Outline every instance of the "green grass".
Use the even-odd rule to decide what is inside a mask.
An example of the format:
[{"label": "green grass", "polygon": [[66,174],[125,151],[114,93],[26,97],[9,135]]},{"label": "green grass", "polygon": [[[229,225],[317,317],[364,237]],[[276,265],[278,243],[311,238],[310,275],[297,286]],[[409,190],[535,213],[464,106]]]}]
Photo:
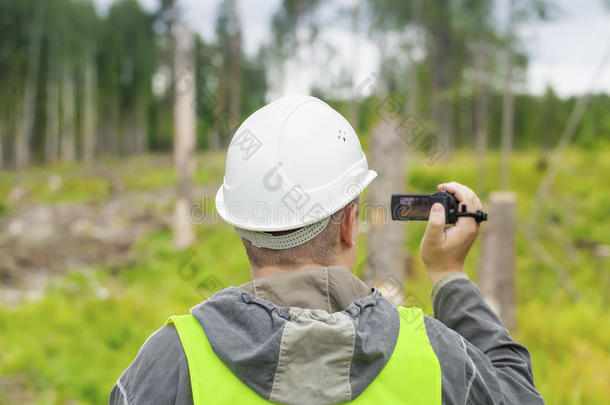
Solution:
[{"label": "green grass", "polygon": [[[128,158],[124,161],[108,158],[91,167],[78,163],[35,167],[22,173],[0,171],[0,215],[8,213],[23,201],[30,203],[75,203],[100,201],[109,197],[114,186],[120,191],[136,192],[176,186],[176,176],[170,155],[143,155]],[[221,182],[224,171],[224,153],[215,153],[205,152],[198,155],[194,179],[195,186]],[[23,197],[15,201],[11,201],[11,193],[15,194],[17,186]]]},{"label": "green grass", "polygon": [[[229,225],[203,225],[197,227],[197,245],[185,252],[173,251],[171,231],[159,231],[146,236],[133,249],[137,264],[122,268],[75,269],[51,284],[43,298],[34,302],[25,302],[14,308],[0,308],[0,404],[14,403],[22,395],[32,404],[105,404],[109,392],[120,374],[131,362],[142,344],[170,315],[183,313],[219,288],[249,281],[248,259]],[[610,245],[609,194],[604,188],[610,181],[610,150],[597,151],[568,151],[552,190],[552,199],[543,204],[542,217],[533,222],[541,225],[542,243],[568,271],[582,296],[580,302],[574,302],[562,286],[553,270],[535,255],[520,230],[516,238],[517,260],[518,327],[515,337],[528,347],[532,355],[537,386],[550,404],[610,404],[610,315],[607,307],[602,307],[603,281],[610,273],[609,261],[595,257],[590,250],[571,250],[564,247],[580,239]],[[473,186],[485,198],[498,187],[499,161],[497,154],[490,154],[485,184],[477,186],[476,163],[468,152],[457,152],[452,163],[428,165],[419,157],[414,157],[404,191],[431,192],[439,182],[454,180]],[[81,166],[38,168],[24,175],[33,202],[90,201],[107,198],[100,178],[80,175]],[[123,162],[110,162],[109,166],[120,171],[126,190],[144,190],[174,185],[171,160],[149,156]],[[533,197],[544,174],[540,169],[538,152],[516,153],[512,161],[511,188],[518,195],[518,217],[521,228],[528,224]],[[407,249],[412,257],[413,270],[407,285],[407,291],[431,313],[429,300],[430,286],[417,250],[426,224],[405,223]],[[223,172],[223,155],[204,154],[200,157],[196,180],[200,184],[220,183]],[[47,175],[58,172],[64,179],[61,197],[44,190]],[[14,174],[0,173],[0,208],[7,191],[19,181]],[[477,242],[466,264],[466,272],[475,280],[479,246]],[[365,260],[366,234],[361,239],[358,262]]]},{"label": "green grass", "polygon": [[[51,285],[43,300],[22,304],[16,309],[0,308],[0,345],[4,348],[0,353],[0,375],[23,375],[28,383],[27,388],[39,394],[38,403],[48,403],[47,393],[53,391],[52,403],[63,403],[75,398],[81,403],[104,403],[116,378],[129,364],[148,335],[161,326],[169,315],[187,313],[190,308],[218,289],[248,281],[249,269],[246,256],[241,251],[230,227],[226,226],[210,228],[201,225],[198,232],[199,245],[186,252],[175,252],[172,248],[172,235],[167,231],[151,234],[134,248],[140,259],[137,265],[116,271],[100,268],[88,277],[85,272],[77,270]],[[109,296],[104,295],[106,290],[111,291]],[[5,403],[1,394],[0,403]]]}]

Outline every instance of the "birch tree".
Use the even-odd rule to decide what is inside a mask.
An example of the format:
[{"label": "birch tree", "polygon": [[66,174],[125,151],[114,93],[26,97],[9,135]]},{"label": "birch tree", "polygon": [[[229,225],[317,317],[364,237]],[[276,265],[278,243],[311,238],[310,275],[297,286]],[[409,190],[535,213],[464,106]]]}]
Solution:
[{"label": "birch tree", "polygon": [[30,37],[27,65],[27,72],[25,84],[21,122],[15,140],[15,164],[16,168],[21,169],[27,166],[30,160],[30,144],[34,128],[35,110],[38,86],[38,75],[40,64],[40,58],[45,6],[45,2],[41,2],[36,8],[34,19],[31,20]]},{"label": "birch tree", "polygon": [[82,155],[84,162],[88,164],[92,163],[95,158],[97,136],[96,132],[97,124],[97,94],[96,90],[97,88],[96,71],[93,59],[93,52],[89,51],[85,57],[85,64],[83,76],[83,111],[81,123],[82,127],[81,133],[83,138],[82,145]]},{"label": "birch tree", "polygon": [[46,105],[45,153],[45,163],[52,164],[56,162],[58,158],[59,149],[60,113],[60,76],[58,70],[59,61],[58,52],[57,39],[52,37],[47,55],[47,71],[48,73],[46,86],[47,90]]},{"label": "birch tree", "polygon": [[386,121],[382,118],[371,132],[368,155],[371,167],[375,168],[378,172],[379,176],[368,188],[366,203],[371,215],[369,229],[367,237],[368,267],[365,277],[367,281],[379,288],[386,297],[396,305],[404,304],[404,296],[403,289],[406,277],[407,254],[404,245],[406,234],[405,224],[397,221],[391,221],[390,211],[388,206],[390,194],[404,190],[406,171],[406,143],[394,132],[401,122],[389,117]]},{"label": "birch tree", "polygon": [[501,189],[506,190],[509,185],[509,177],[510,157],[512,148],[514,133],[514,97],[512,88],[513,84],[514,52],[514,35],[516,12],[514,2],[516,0],[509,0],[509,15],[507,33],[507,43],[505,59],[505,80],[503,94],[502,111],[501,166],[500,183]]},{"label": "birch tree", "polygon": [[218,149],[227,143],[232,135],[231,131],[235,129],[241,118],[241,110],[242,42],[241,23],[238,13],[238,5],[236,0],[224,0],[220,6],[215,28],[218,50],[218,57],[220,62],[217,67],[218,83],[216,90],[214,112],[215,118],[211,144],[212,149]]},{"label": "birch tree", "polygon": [[4,123],[0,115],[0,170],[4,168],[4,146],[5,130]]},{"label": "birch tree", "polygon": [[60,143],[60,155],[63,162],[70,163],[74,161],[76,157],[75,143],[76,139],[75,128],[75,88],[73,71],[68,60],[64,59],[62,69],[61,102],[61,120]]},{"label": "birch tree", "polygon": [[508,189],[510,177],[510,158],[512,151],[514,140],[514,96],[513,87],[515,83],[516,58],[518,42],[516,35],[517,26],[531,20],[547,20],[553,17],[555,9],[552,3],[548,0],[508,0],[508,19],[506,25],[506,41],[504,67],[505,76],[503,86],[502,117],[501,160],[500,185],[503,190]]},{"label": "birch tree", "polygon": [[359,94],[358,83],[356,82],[360,63],[360,26],[362,2],[361,0],[355,0],[355,4],[352,11],[352,58],[351,69],[352,79],[351,77],[352,93],[350,103],[350,121],[355,130],[358,131],[359,117],[359,104],[361,95]]},{"label": "birch tree", "polygon": [[193,91],[196,86],[194,70],[194,36],[184,22],[179,20],[175,24],[175,50],[174,69],[177,75],[181,75],[181,83],[176,83],[174,87],[174,162],[178,180],[177,195],[174,210],[174,243],[177,249],[183,249],[191,245],[195,241],[194,226],[189,217],[189,206],[191,199],[192,178],[195,170],[195,158],[194,154],[196,139],[196,113],[191,104]]}]

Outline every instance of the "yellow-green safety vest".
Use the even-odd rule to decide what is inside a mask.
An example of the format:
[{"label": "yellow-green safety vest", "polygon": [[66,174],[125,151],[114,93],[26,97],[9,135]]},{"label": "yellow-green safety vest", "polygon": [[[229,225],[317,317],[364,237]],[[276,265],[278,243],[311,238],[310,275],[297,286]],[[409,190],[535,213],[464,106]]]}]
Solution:
[{"label": "yellow-green safety vest", "polygon": [[[398,338],[391,357],[378,375],[361,394],[349,403],[356,404],[398,404],[441,405],[441,372],[438,360],[430,344],[426,331],[422,311],[417,308],[396,307],[400,314],[400,324]],[[169,317],[165,324],[174,323],[186,355],[188,364],[194,405],[268,404],[272,402],[262,397],[244,383],[226,367],[222,361],[214,352],[199,322],[190,314]]]}]

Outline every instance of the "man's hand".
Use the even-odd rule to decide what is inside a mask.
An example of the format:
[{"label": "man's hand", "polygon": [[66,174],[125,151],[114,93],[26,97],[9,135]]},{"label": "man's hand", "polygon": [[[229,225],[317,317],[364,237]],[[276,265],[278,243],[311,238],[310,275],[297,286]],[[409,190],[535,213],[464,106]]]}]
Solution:
[{"label": "man's hand", "polygon": [[[462,272],[466,257],[479,232],[479,224],[472,217],[458,217],[455,226],[445,228],[445,214],[443,204],[437,203],[432,206],[427,227],[420,246],[420,254],[426,266],[431,281],[435,283],[447,275],[454,272]],[[460,205],[466,204],[467,211],[472,212],[483,208],[480,200],[472,190],[465,186],[455,182],[439,184],[438,190],[454,194]]]}]

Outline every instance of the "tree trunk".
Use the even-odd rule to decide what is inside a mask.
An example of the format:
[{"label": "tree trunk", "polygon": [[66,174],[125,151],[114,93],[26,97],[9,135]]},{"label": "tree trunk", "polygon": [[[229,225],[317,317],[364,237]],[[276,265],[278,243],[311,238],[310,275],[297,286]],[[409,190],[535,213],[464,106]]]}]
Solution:
[{"label": "tree trunk", "polygon": [[434,108],[435,120],[438,127],[436,132],[438,137],[438,141],[444,146],[447,152],[444,156],[446,160],[450,159],[452,149],[453,131],[453,124],[449,94],[450,86],[449,82],[448,61],[448,55],[438,55],[435,62],[440,65],[435,68],[435,78],[436,82],[435,89],[436,90]]},{"label": "tree trunk", "polygon": [[485,53],[481,42],[475,56],[475,63],[476,67],[474,93],[474,115],[475,133],[476,153],[478,165],[477,176],[477,184],[479,190],[484,190],[486,181],[485,173],[487,169],[486,164],[487,141],[488,135],[488,117],[487,113],[488,107],[488,92],[484,77],[485,70],[484,65]]},{"label": "tree trunk", "polygon": [[60,111],[60,84],[57,72],[56,65],[49,67],[50,72],[52,72],[47,79],[46,121],[45,144],[45,162],[49,164],[57,163],[59,152],[60,119],[59,115]]},{"label": "tree trunk", "polygon": [[97,96],[96,92],[97,84],[95,68],[93,61],[93,57],[90,52],[86,58],[85,67],[83,77],[83,116],[81,121],[82,125],[82,134],[83,138],[82,147],[82,155],[83,159],[86,164],[90,164],[95,160],[97,136],[96,132],[97,124]]},{"label": "tree trunk", "polygon": [[0,170],[4,169],[4,148],[5,128],[4,123],[0,118]]},{"label": "tree trunk", "polygon": [[30,160],[30,145],[33,135],[36,102],[38,86],[38,75],[39,69],[43,26],[44,20],[44,1],[36,7],[36,15],[31,24],[30,38],[31,40],[28,51],[27,68],[21,123],[15,141],[15,163],[17,169],[21,169],[27,166]]},{"label": "tree trunk", "polygon": [[492,309],[500,316],[507,328],[514,330],[516,326],[515,303],[515,248],[514,237],[516,225],[516,196],[508,192],[495,192],[490,195],[489,212],[489,223],[483,228],[481,252],[479,267],[479,288]]},{"label": "tree trunk", "polygon": [[404,190],[405,184],[407,147],[405,142],[394,132],[400,122],[394,119],[388,119],[388,121],[381,120],[372,131],[369,146],[369,156],[370,166],[376,169],[380,175],[368,188],[368,198],[365,210],[365,217],[369,222],[367,239],[368,245],[368,267],[366,277],[367,281],[377,287],[390,301],[396,305],[404,304],[405,297],[403,289],[406,276],[406,252],[404,244],[406,235],[404,223],[392,221],[389,208],[390,194]]},{"label": "tree trunk", "polygon": [[503,102],[502,125],[501,167],[501,172],[500,183],[501,189],[505,190],[509,188],[510,174],[510,157],[512,149],[514,126],[514,97],[512,89],[514,57],[513,52],[513,44],[515,12],[514,7],[513,0],[509,0],[509,17],[508,40],[506,55],[506,74],[504,88]]},{"label": "tree trunk", "polygon": [[294,0],[294,12],[293,14],[294,18],[292,26],[293,54],[293,58],[298,57],[298,52],[300,47],[299,34],[299,30],[300,18],[302,11],[302,0]]},{"label": "tree trunk", "polygon": [[451,36],[449,24],[449,5],[447,0],[443,0],[438,6],[440,15],[438,20],[434,24],[432,36],[433,79],[435,95],[434,108],[433,112],[437,127],[436,133],[439,141],[445,149],[444,159],[448,160],[451,158],[453,142],[453,123],[451,107],[451,97],[450,93],[451,87]]},{"label": "tree trunk", "polygon": [[119,156],[121,152],[120,141],[120,131],[119,98],[116,94],[111,96],[111,100],[107,106],[106,115],[103,126],[104,130],[104,138],[106,141],[106,152],[112,156]]},{"label": "tree trunk", "polygon": [[124,149],[127,155],[133,155],[139,153],[138,145],[139,143],[139,125],[137,109],[137,105],[132,105],[129,109],[124,119],[125,123],[125,129],[123,133]]},{"label": "tree trunk", "polygon": [[219,150],[224,144],[226,136],[225,129],[223,125],[222,115],[228,110],[227,105],[227,82],[226,73],[224,68],[226,65],[226,57],[223,57],[223,63],[219,69],[218,78],[218,85],[216,91],[216,102],[214,108],[215,119],[213,123],[214,127],[210,144],[212,150]]},{"label": "tree trunk", "polygon": [[350,102],[350,121],[356,132],[358,132],[359,116],[359,101],[360,94],[358,94],[359,88],[358,84],[356,82],[358,73],[360,56],[359,50],[360,44],[359,36],[360,34],[360,18],[361,0],[357,0],[353,10],[352,23],[352,36],[353,44],[351,68],[352,78],[351,82],[352,88],[352,94]]},{"label": "tree trunk", "polygon": [[407,88],[406,107],[406,113],[411,115],[417,116],[418,112],[417,110],[418,96],[417,71],[417,67],[415,61],[410,57],[410,66],[408,74],[409,80],[409,84]]},{"label": "tree trunk", "polygon": [[[183,249],[193,244],[195,238],[193,225],[189,217],[189,206],[191,199],[192,178],[195,170],[195,158],[194,153],[196,136],[196,111],[191,105],[191,99],[179,93],[180,89],[176,88],[174,98],[174,161],[178,179],[177,196],[174,213],[174,243],[177,249]],[[186,69],[194,65],[194,37],[184,22],[177,22],[175,29],[175,58],[174,63],[176,72],[185,72],[186,78],[195,86],[195,78],[194,69]]]},{"label": "tree trunk", "polygon": [[512,90],[512,56],[509,54],[506,66],[507,72],[503,98],[502,129],[501,160],[501,176],[500,183],[501,189],[505,190],[509,188],[510,174],[510,158],[512,149],[514,125],[514,98]]},{"label": "tree trunk", "polygon": [[241,50],[241,45],[242,37],[239,18],[237,11],[236,4],[231,10],[232,25],[233,29],[232,35],[230,41],[230,65],[229,102],[229,110],[231,119],[227,138],[229,142],[233,134],[231,132],[236,129],[236,125],[240,122],[241,114],[241,73],[242,69]]},{"label": "tree trunk", "polygon": [[23,93],[20,85],[14,82],[8,82],[5,89],[7,96],[7,99],[14,101],[11,103],[6,103],[1,107],[4,107],[6,112],[5,132],[6,136],[5,140],[6,140],[4,147],[6,151],[5,164],[7,168],[16,169],[15,153],[16,149],[15,143],[17,140],[17,133],[20,127],[20,121],[22,116],[21,109],[23,105],[22,101]]},{"label": "tree trunk", "polygon": [[[408,58],[409,60],[409,73],[408,71],[409,82],[407,88],[407,97],[406,99],[407,113],[417,116],[418,112],[417,108],[418,98],[418,85],[417,64],[413,56],[414,49],[418,45],[417,40],[409,46]],[[413,25],[416,29],[420,29],[421,11],[421,0],[413,0],[412,5]]]},{"label": "tree trunk", "polygon": [[73,74],[68,62],[64,61],[62,82],[61,107],[61,158],[63,162],[70,163],[75,160],[75,92]]},{"label": "tree trunk", "polygon": [[[125,119],[126,125],[125,137],[124,139],[127,153],[131,155],[145,153],[148,147],[147,138],[146,104],[137,96],[136,99],[129,110]],[[179,97],[183,97],[186,95],[182,95]]]},{"label": "tree trunk", "polygon": [[140,101],[136,106],[136,121],[135,137],[136,143],[135,148],[137,153],[139,154],[147,152],[148,149],[147,126],[146,107],[145,103]]}]

